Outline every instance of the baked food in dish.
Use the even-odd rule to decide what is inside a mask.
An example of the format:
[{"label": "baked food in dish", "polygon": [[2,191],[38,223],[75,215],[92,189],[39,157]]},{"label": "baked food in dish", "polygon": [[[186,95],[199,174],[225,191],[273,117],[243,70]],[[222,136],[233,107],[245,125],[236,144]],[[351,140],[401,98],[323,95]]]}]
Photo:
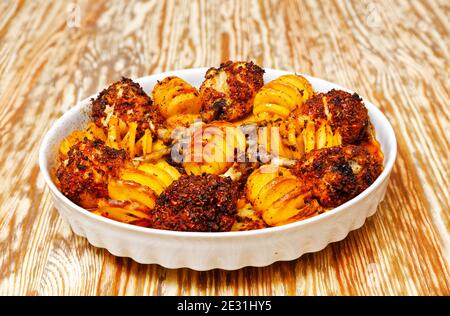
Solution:
[{"label": "baked food in dish", "polygon": [[[261,67],[247,62],[227,62],[220,67],[208,70],[205,81],[198,90],[180,78],[170,77],[159,82],[153,89],[153,100],[136,84],[126,78],[112,85],[92,101],[92,121],[84,131],[76,131],[61,144],[58,170],[55,174],[62,192],[73,201],[97,214],[131,224],[162,229],[190,231],[221,231],[253,229],[281,225],[316,215],[345,202],[360,193],[372,183],[382,171],[382,153],[373,134],[364,104],[358,96],[335,90],[322,94],[316,93],[306,79],[297,75],[283,76],[263,85]],[[87,161],[101,161],[77,168],[77,149],[92,143],[123,153],[119,162],[103,163],[102,149],[87,157]],[[90,190],[87,199],[82,191],[73,193],[63,189],[68,178],[90,181],[99,186],[100,190]],[[207,192],[211,200],[202,200],[200,192]],[[200,148],[200,154],[196,153],[195,148]],[[257,137],[251,138],[253,130]],[[240,88],[234,91],[232,85]],[[226,94],[228,90],[237,93]],[[201,116],[205,122],[198,122]],[[177,127],[185,127],[177,132]]]}]

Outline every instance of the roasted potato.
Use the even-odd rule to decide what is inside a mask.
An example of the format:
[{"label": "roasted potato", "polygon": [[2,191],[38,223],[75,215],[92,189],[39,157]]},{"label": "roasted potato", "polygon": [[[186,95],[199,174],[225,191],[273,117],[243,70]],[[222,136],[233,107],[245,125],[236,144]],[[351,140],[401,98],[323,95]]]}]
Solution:
[{"label": "roasted potato", "polygon": [[180,174],[177,169],[171,166],[165,160],[161,160],[153,164],[151,163],[143,163],[139,164],[138,169],[126,168],[119,172],[119,179],[114,178],[110,178],[108,182],[108,193],[110,198],[114,200],[131,201],[137,202],[148,207],[150,209],[154,208],[156,197],[160,194],[175,180],[179,178]]},{"label": "roasted potato", "polygon": [[291,159],[295,158],[294,150],[289,147],[283,139],[281,132],[278,126],[273,124],[269,124],[266,126],[258,128],[258,135],[257,140],[259,160],[263,163],[266,163],[275,159]]},{"label": "roasted potato", "polygon": [[218,121],[213,123],[204,125],[200,128],[196,129],[192,135],[189,146],[184,154],[183,166],[187,174],[200,175],[204,173],[213,174],[222,174],[228,170],[237,159],[238,155],[245,154],[245,135],[231,123],[222,121]]},{"label": "roasted potato", "polygon": [[166,125],[168,129],[172,131],[173,130],[177,128],[187,128],[192,125],[195,121],[200,120],[201,120],[201,116],[198,114],[177,114],[170,117],[166,120]]},{"label": "roasted potato", "polygon": [[146,206],[150,209],[154,207],[156,198],[157,197],[154,191],[148,187],[137,183],[132,181],[127,181],[114,179],[110,179],[108,183],[108,193],[110,198],[114,200],[129,201],[139,202],[141,204]]},{"label": "roasted potato", "polygon": [[161,194],[161,192],[169,186],[172,182],[180,177],[180,174],[178,170],[163,160],[160,160],[155,163],[145,163],[147,162],[140,163],[137,169],[131,168],[125,168],[120,170],[119,177],[121,180],[130,181],[140,184],[149,188],[157,195]]},{"label": "roasted potato", "polygon": [[161,160],[153,164],[151,163],[143,163],[139,165],[138,169],[148,174],[156,177],[160,180],[163,185],[164,189],[168,187],[172,182],[180,177],[180,174],[178,170],[163,160]]},{"label": "roasted potato", "polygon": [[141,204],[133,202],[127,201],[103,200],[99,202],[99,207],[92,211],[92,213],[115,220],[120,222],[137,225],[143,226],[147,226],[147,223],[150,217],[148,213],[149,209]]},{"label": "roasted potato", "polygon": [[152,92],[153,103],[157,106],[161,114],[167,119],[175,115],[194,114],[198,114],[201,106],[199,94],[197,89],[179,77],[171,76],[157,82]]},{"label": "roasted potato", "polygon": [[261,88],[256,95],[253,102],[253,113],[259,121],[272,121],[280,119],[286,119],[292,111],[293,111],[314,95],[314,91],[310,83],[303,77],[299,75],[284,75],[268,83]]},{"label": "roasted potato", "polygon": [[247,181],[246,192],[246,196],[256,212],[258,212],[266,223],[271,226],[275,226],[283,224],[297,218],[302,218],[310,216],[317,212],[319,209],[311,207],[311,201],[309,193],[303,189],[297,177],[291,174],[289,170],[285,168],[272,165],[264,165],[252,173]]}]

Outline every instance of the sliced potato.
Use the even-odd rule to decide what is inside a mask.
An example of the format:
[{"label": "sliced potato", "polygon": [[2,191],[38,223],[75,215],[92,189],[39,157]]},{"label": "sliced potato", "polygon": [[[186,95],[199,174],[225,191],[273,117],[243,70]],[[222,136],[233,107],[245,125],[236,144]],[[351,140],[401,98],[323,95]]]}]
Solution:
[{"label": "sliced potato", "polygon": [[277,115],[277,119],[279,117],[283,118],[287,118],[290,113],[289,109],[283,106],[273,103],[265,103],[263,104],[259,104],[253,107],[253,114],[260,118],[264,117],[266,120],[267,118],[268,117],[259,115],[260,113],[264,113],[268,112]]},{"label": "sliced potato", "polygon": [[146,129],[143,136],[136,142],[135,147],[135,154],[137,155],[141,155],[145,158],[152,152],[153,148],[153,141],[150,129]]},{"label": "sliced potato", "polygon": [[292,74],[294,75],[285,75],[271,81],[261,88],[255,96],[253,104],[253,113],[259,121],[274,121],[280,119],[286,119],[290,113],[312,96],[314,95],[314,91],[311,85],[304,77]]},{"label": "sliced potato", "polygon": [[106,135],[103,129],[97,126],[95,123],[92,122],[88,124],[85,130],[85,135],[88,139],[92,140],[97,139],[104,141],[106,141]]},{"label": "sliced potato", "polygon": [[150,188],[131,182],[121,180],[117,180],[111,179],[108,183],[108,193],[111,199],[117,200],[130,201],[135,201],[140,203],[152,209],[155,205],[156,195]]},{"label": "sliced potato", "polygon": [[302,135],[305,153],[309,152],[315,149],[315,126],[314,122],[310,121],[308,121],[305,128],[302,132]]},{"label": "sliced potato", "polygon": [[128,131],[126,133],[120,144],[120,147],[127,150],[128,153],[131,158],[134,158],[135,154],[136,133],[137,129],[137,123],[133,122],[132,121],[129,125]]},{"label": "sliced potato", "polygon": [[170,175],[173,180],[176,180],[181,176],[179,172],[176,168],[172,166],[164,160],[160,160],[155,163],[155,165],[158,167],[162,169]]},{"label": "sliced potato", "polygon": [[300,92],[302,96],[302,103],[309,99],[310,98],[314,95],[314,90],[312,86],[308,80],[302,76],[298,75],[284,75],[278,78],[278,80],[282,82],[288,83],[296,87]]},{"label": "sliced potato", "polygon": [[149,163],[143,163],[139,165],[138,169],[145,172],[147,174],[152,175],[156,177],[164,184],[164,188],[167,188],[173,181],[173,180],[169,173],[168,173],[163,169],[153,164]]},{"label": "sliced potato", "polygon": [[264,220],[267,224],[272,226],[276,226],[283,222],[287,221],[301,212],[305,206],[304,201],[304,197],[297,189],[291,191],[274,203],[269,207],[263,211],[262,216]]},{"label": "sliced potato", "polygon": [[113,115],[110,119],[108,125],[108,132],[107,136],[106,145],[110,147],[115,149],[119,149],[119,144],[121,140],[120,137],[119,125],[118,127],[119,122],[117,117]]},{"label": "sliced potato", "polygon": [[278,176],[284,173],[290,173],[286,168],[278,167],[271,165],[267,165],[259,168],[252,173],[247,180],[246,191],[246,196],[250,202],[254,203],[258,197],[260,190]]},{"label": "sliced potato", "polygon": [[146,186],[153,190],[157,195],[161,194],[164,190],[165,187],[163,182],[157,177],[152,175],[147,174],[143,171],[132,169],[123,169],[120,174],[120,178],[123,180],[132,181],[139,184]]},{"label": "sliced potato", "polygon": [[183,114],[198,114],[201,106],[199,95],[197,89],[179,77],[174,76],[170,76],[157,83],[152,92],[153,101],[160,111],[163,116],[167,119],[174,115]]},{"label": "sliced potato", "polygon": [[91,213],[93,213],[105,217],[118,221],[126,223],[132,223],[144,219],[148,219],[149,215],[142,211],[130,208],[115,206],[104,205],[99,207]]},{"label": "sliced potato", "polygon": [[183,127],[187,128],[197,120],[201,118],[199,114],[176,114],[166,119],[166,124],[169,130],[172,130],[178,127]]},{"label": "sliced potato", "polygon": [[[305,205],[305,198],[310,196],[310,192],[303,192],[302,187],[298,179],[290,173],[289,169],[269,165],[261,167],[253,172],[248,178],[246,186],[246,195],[254,210],[261,215],[266,224],[273,226],[288,222],[293,218],[297,218],[300,213],[309,214],[313,210],[311,204]],[[308,209],[304,208],[308,205]]]},{"label": "sliced potato", "polygon": [[268,183],[262,188],[258,194],[257,198],[254,203],[255,209],[262,212],[270,207],[273,203],[277,201],[293,190],[298,188],[298,182],[296,178],[292,176],[283,176],[281,177],[277,177]]}]

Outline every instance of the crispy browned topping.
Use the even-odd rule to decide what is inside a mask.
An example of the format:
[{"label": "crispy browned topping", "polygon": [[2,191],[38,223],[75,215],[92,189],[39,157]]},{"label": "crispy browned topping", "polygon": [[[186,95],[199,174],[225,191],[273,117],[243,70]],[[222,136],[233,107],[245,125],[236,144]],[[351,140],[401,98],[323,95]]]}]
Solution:
[{"label": "crispy browned topping", "polygon": [[200,89],[202,104],[201,114],[203,119],[208,122],[215,120],[221,120],[234,121],[242,118],[249,114],[252,110],[254,94],[263,86],[263,78],[264,70],[252,62],[235,62],[229,61],[221,64],[219,68],[210,68],[205,75],[205,80]]},{"label": "crispy browned topping", "polygon": [[333,132],[339,132],[342,137],[343,144],[355,144],[362,140],[366,135],[369,122],[368,112],[363,103],[361,98],[357,94],[353,94],[340,90],[333,90],[326,93],[321,93],[314,96],[293,112],[292,116],[305,115],[315,120],[329,120]]},{"label": "crispy browned topping", "polygon": [[137,133],[137,137],[141,137],[146,129],[150,128],[153,132],[164,125],[164,120],[156,106],[153,105],[151,99],[144,91],[140,85],[127,78],[123,78],[119,81],[114,83],[100,93],[96,99],[92,99],[92,117],[97,126],[102,127],[102,122],[107,116],[105,110],[109,107],[113,107],[113,113],[126,123],[133,122],[138,123]]},{"label": "crispy browned topping", "polygon": [[349,146],[327,148],[313,151],[308,154],[294,166],[292,172],[299,177],[306,190],[312,192],[312,196],[318,199],[321,205],[325,207],[336,207],[356,196],[370,186],[380,174],[382,170],[382,163],[381,156],[376,156],[370,155],[366,148],[361,146],[347,145]]},{"label": "crispy browned topping", "polygon": [[127,160],[128,156],[125,150],[118,150],[105,146],[103,142],[99,140],[90,141],[87,138],[71,147],[68,153],[68,158],[66,162],[61,162],[57,169],[56,174],[60,186],[61,192],[74,202],[86,208],[96,207],[97,200],[100,198],[107,198],[108,194],[107,185],[109,176],[115,176],[120,168]]},{"label": "crispy browned topping", "polygon": [[291,114],[292,117],[295,117],[299,115],[304,115],[309,117],[315,120],[326,120],[327,118],[324,104],[323,99],[326,95],[323,93],[319,93],[310,98],[293,112]]},{"label": "crispy browned topping", "polygon": [[339,131],[342,136],[343,142],[349,144],[357,142],[363,138],[366,134],[369,121],[368,112],[359,95],[355,93],[351,94],[347,92],[339,90],[331,90],[327,95],[328,107],[332,115],[332,128]]},{"label": "crispy browned topping", "polygon": [[186,231],[199,231],[210,232],[229,231],[235,221],[238,193],[237,186],[230,178],[222,177],[215,175],[208,174],[200,176],[190,176],[184,175],[179,179],[175,181],[157,198],[155,207],[151,212],[152,218],[150,227],[169,230]]}]

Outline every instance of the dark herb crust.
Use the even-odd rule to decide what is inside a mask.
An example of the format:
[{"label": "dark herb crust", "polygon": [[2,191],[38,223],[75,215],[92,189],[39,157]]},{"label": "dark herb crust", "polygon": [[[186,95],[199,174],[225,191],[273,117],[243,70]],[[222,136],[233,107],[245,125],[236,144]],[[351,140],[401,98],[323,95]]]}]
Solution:
[{"label": "dark herb crust", "polygon": [[127,78],[122,78],[121,80],[112,84],[101,92],[96,99],[92,99],[92,117],[97,126],[104,127],[103,120],[108,116],[105,111],[107,107],[113,107],[113,113],[126,123],[135,122],[138,124],[137,131],[137,137],[141,137],[144,133],[145,129],[150,128],[153,133],[164,125],[164,120],[156,106],[153,105],[151,99],[144,91],[140,85]]},{"label": "dark herb crust", "polygon": [[184,175],[173,183],[157,198],[155,208],[151,211],[152,217],[150,227],[169,230],[186,231],[213,232],[229,231],[234,223],[235,219],[237,205],[238,193],[237,185],[230,178],[209,174],[198,176],[192,176]]},{"label": "dark herb crust", "polygon": [[[234,121],[243,118],[251,113],[253,105],[253,99],[257,91],[264,85],[263,78],[264,70],[252,62],[236,62],[228,61],[221,64],[219,68],[210,68],[205,75],[205,80],[200,89],[200,93],[202,102],[201,114],[203,119],[207,122],[218,120]],[[221,76],[226,76],[226,82],[222,82]]]},{"label": "dark herb crust", "polygon": [[330,208],[338,206],[351,199],[363,191],[373,183],[382,171],[382,156],[372,156],[365,147],[361,146],[347,145],[348,146],[327,148],[313,151],[309,153],[295,165],[292,171],[300,180],[306,191],[312,192],[312,197],[317,199],[322,206]]},{"label": "dark herb crust", "polygon": [[369,122],[368,112],[362,100],[358,94],[353,94],[340,90],[332,90],[326,93],[321,93],[314,96],[308,100],[292,114],[292,116],[305,115],[315,120],[328,120],[334,133],[339,132],[342,137],[343,144],[355,144],[364,139],[367,133]]},{"label": "dark herb crust", "polygon": [[68,153],[68,160],[60,163],[57,169],[56,174],[60,187],[62,193],[75,203],[87,208],[92,208],[97,206],[98,199],[108,197],[108,191],[107,186],[109,177],[117,176],[118,169],[124,165],[128,158],[126,150],[117,150],[109,147],[99,140],[89,140],[85,139],[72,146]]}]

